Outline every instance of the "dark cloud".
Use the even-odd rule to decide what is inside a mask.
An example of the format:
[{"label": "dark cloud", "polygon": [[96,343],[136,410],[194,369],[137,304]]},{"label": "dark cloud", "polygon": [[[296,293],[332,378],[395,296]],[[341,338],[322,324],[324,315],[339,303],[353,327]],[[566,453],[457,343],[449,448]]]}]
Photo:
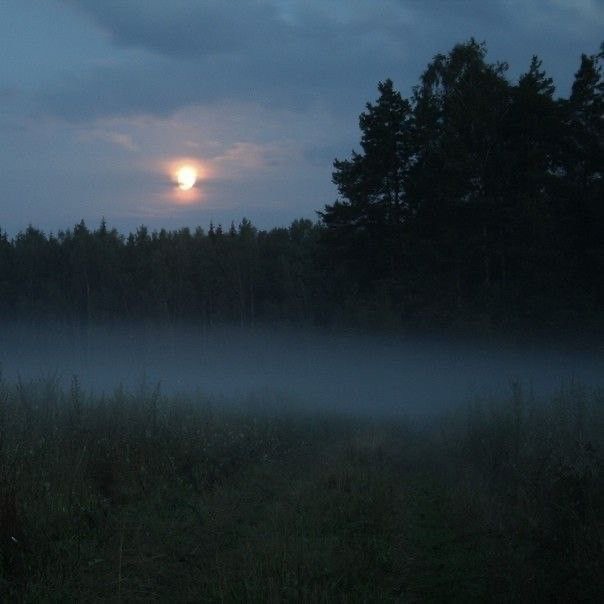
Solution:
[{"label": "dark cloud", "polygon": [[[71,119],[138,113],[165,115],[187,105],[228,98],[294,108],[306,107],[317,100],[336,99],[339,104],[357,92],[368,93],[377,80],[388,76],[394,68],[397,53],[385,52],[384,40],[390,36],[387,32],[379,36],[379,19],[369,29],[360,27],[359,22],[342,23],[334,19],[321,19],[321,14],[306,10],[298,22],[289,22],[267,3],[253,2],[230,3],[218,2],[137,3],[115,2],[98,3],[81,0],[75,4],[89,15],[121,46],[141,47],[152,53],[123,63],[101,66],[63,78],[41,92],[38,99],[43,110]],[[404,54],[402,41],[397,54]],[[381,25],[393,25],[390,19]]]},{"label": "dark cloud", "polygon": [[240,0],[236,3],[214,0],[200,2],[188,0],[146,0],[142,3],[123,0],[66,0],[87,14],[108,33],[116,44],[127,47],[132,46],[144,48],[164,55],[189,58],[219,53],[229,53],[264,42],[271,36],[284,37],[284,23],[280,22],[277,10],[269,3]]},{"label": "dark cloud", "polygon": [[[486,2],[427,0],[383,0],[378,3],[352,0],[346,2],[241,0],[235,3],[222,0],[146,0],[142,2],[123,0],[66,0],[67,4],[89,17],[120,48],[137,49],[137,60],[129,59],[66,76],[45,87],[38,97],[41,110],[70,119],[141,113],[167,115],[187,105],[207,103],[219,99],[234,99],[297,109],[306,107],[318,100],[340,110],[344,107],[362,107],[362,100],[372,94],[377,81],[391,76],[406,95],[424,67],[437,52],[446,52],[453,44],[473,36],[488,43],[498,54],[492,58],[510,61],[520,72],[533,54],[541,49],[556,54],[553,41],[559,46],[565,41],[551,31],[554,16],[573,14],[574,24],[588,17],[571,2],[534,2],[528,10],[521,2],[503,1]],[[564,56],[564,71],[569,72],[568,62],[577,58]],[[557,23],[563,33],[568,21]]]}]

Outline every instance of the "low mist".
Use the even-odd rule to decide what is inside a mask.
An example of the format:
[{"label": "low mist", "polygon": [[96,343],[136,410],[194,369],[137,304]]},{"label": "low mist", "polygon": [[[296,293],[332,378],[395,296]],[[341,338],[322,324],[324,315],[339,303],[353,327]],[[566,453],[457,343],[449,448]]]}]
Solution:
[{"label": "low mist", "polygon": [[163,393],[204,394],[227,399],[240,396],[271,400],[285,400],[288,404],[332,411],[379,415],[418,415],[431,414],[477,397],[506,397],[514,381],[538,396],[552,394],[564,383],[574,380],[585,386],[601,386],[604,373],[604,357],[593,344],[589,347],[558,343],[535,345],[449,337],[388,335],[326,334],[310,330],[220,327],[204,328],[196,324],[164,326],[118,323],[82,327],[55,323],[37,324],[14,322],[3,326],[0,338],[0,361],[3,377],[9,380],[51,378],[66,386],[77,375],[83,390],[110,394],[119,384],[130,390],[160,386]]}]

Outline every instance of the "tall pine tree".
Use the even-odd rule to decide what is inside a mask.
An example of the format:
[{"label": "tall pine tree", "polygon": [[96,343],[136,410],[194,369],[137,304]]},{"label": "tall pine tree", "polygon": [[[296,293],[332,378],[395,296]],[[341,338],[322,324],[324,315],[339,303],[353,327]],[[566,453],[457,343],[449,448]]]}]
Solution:
[{"label": "tall pine tree", "polygon": [[344,264],[355,275],[358,288],[363,291],[370,289],[377,280],[390,278],[400,268],[402,252],[402,230],[408,215],[408,207],[405,183],[412,159],[411,106],[394,88],[393,82],[389,79],[377,85],[380,95],[376,103],[367,103],[366,110],[359,118],[362,152],[353,152],[350,159],[334,161],[333,181],[337,186],[340,197],[333,205],[327,205],[320,215],[326,227],[325,237],[335,261]]}]

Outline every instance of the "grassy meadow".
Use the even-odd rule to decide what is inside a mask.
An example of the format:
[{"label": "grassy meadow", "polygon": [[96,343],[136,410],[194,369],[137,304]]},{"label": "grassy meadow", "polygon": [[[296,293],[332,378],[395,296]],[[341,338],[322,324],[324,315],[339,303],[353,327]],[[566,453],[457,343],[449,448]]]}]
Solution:
[{"label": "grassy meadow", "polygon": [[135,394],[119,389],[109,396],[91,396],[75,380],[66,392],[52,380],[23,383],[0,382],[0,600],[20,602],[150,602],[270,602],[275,601],[349,602],[596,601],[604,589],[604,477],[601,470],[604,439],[604,395],[570,384],[549,401],[534,400],[515,385],[505,401],[478,401],[429,421],[357,418],[280,409],[254,400],[229,405],[201,397],[166,397],[157,389],[142,388]]}]

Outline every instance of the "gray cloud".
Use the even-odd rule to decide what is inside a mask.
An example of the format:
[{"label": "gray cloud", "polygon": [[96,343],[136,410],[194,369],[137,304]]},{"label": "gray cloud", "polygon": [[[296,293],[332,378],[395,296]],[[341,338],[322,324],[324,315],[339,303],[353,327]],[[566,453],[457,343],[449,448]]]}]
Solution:
[{"label": "gray cloud", "polygon": [[274,6],[264,2],[239,1],[235,4],[221,0],[212,0],[201,2],[193,2],[189,0],[147,0],[143,2],[112,0],[66,0],[88,15],[109,34],[117,45],[141,47],[161,54],[180,58],[220,53],[229,53],[262,42],[270,34],[282,36],[284,23],[279,23],[279,16]]},{"label": "gray cloud", "polygon": [[[66,0],[67,5],[86,15],[118,48],[138,50],[136,57],[71,73],[45,86],[38,96],[39,110],[73,120],[112,115],[152,114],[165,116],[185,106],[225,99],[236,99],[271,106],[305,109],[318,100],[336,110],[360,110],[378,81],[391,76],[404,94],[409,94],[423,68],[437,52],[446,52],[453,44],[473,36],[487,41],[496,59],[509,60],[518,73],[527,67],[531,54],[561,55],[558,71],[551,74],[558,80],[560,72],[570,73],[579,56],[564,55],[554,47],[578,41],[573,27],[584,26],[588,30],[602,4],[588,3],[592,11],[580,10],[569,0],[531,3],[530,7],[519,1],[473,2],[469,1],[349,0],[345,3],[334,0],[279,1],[241,0],[235,3],[221,0],[191,1]],[[510,43],[511,32],[517,37]]]},{"label": "gray cloud", "polygon": [[367,20],[332,14],[321,9],[301,8],[293,17],[277,10],[276,5],[266,2],[184,2],[95,2],[87,0],[69,0],[68,4],[85,13],[120,47],[143,49],[147,54],[115,64],[96,66],[89,70],[64,76],[42,90],[38,97],[42,110],[73,119],[107,115],[126,115],[138,112],[165,115],[192,103],[205,103],[224,97],[288,107],[306,107],[317,99],[340,102],[358,91],[367,92],[378,80],[389,76],[405,51],[404,39],[392,30],[397,20],[404,26],[404,15],[396,3],[384,2],[386,9],[370,15]]}]

